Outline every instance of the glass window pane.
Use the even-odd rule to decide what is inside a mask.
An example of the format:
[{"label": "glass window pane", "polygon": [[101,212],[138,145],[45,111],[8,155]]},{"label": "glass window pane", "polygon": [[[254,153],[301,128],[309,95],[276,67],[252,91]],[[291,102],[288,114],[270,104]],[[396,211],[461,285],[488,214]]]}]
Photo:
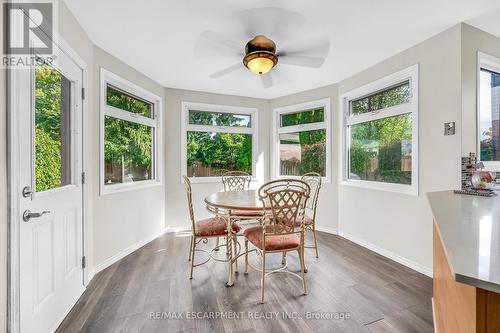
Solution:
[{"label": "glass window pane", "polygon": [[383,109],[402,104],[409,102],[410,94],[410,90],[409,81],[405,81],[405,82],[368,96],[354,100],[350,102],[351,108],[351,115],[355,115],[374,111]]},{"label": "glass window pane", "polygon": [[324,108],[319,108],[315,109],[309,110],[293,113],[285,114],[281,115],[281,127],[293,126],[298,125],[313,123],[320,122],[324,122]]},{"label": "glass window pane", "polygon": [[252,174],[252,134],[238,134],[205,132],[187,132],[187,133],[187,171],[188,177],[201,177],[218,176],[227,171],[243,171]]},{"label": "glass window pane", "polygon": [[105,185],[134,182],[153,179],[153,143],[154,129],[148,126],[130,122],[107,116],[105,118],[105,140],[104,144],[105,172],[105,177],[104,181]]},{"label": "glass window pane", "polygon": [[153,118],[152,113],[152,103],[148,102],[126,93],[109,85],[107,87],[107,92],[106,101],[108,105],[130,112],[139,114],[146,117]]},{"label": "glass window pane", "polygon": [[326,176],[326,129],[305,131],[300,132],[281,134],[279,135],[280,147],[279,145],[280,163],[280,175],[285,176],[300,176],[309,172],[316,172],[323,176]]},{"label": "glass window pane", "polygon": [[382,182],[404,184],[411,184],[412,156],[412,120],[411,113],[397,116],[376,120],[350,126],[351,140],[351,145],[349,153],[349,173],[348,178],[355,180],[365,180]]},{"label": "glass window pane", "polygon": [[40,192],[66,185],[71,184],[71,82],[55,69],[47,65],[36,66],[35,73],[35,185],[36,192]]},{"label": "glass window pane", "polygon": [[500,161],[500,74],[492,72],[482,69],[480,73],[480,161]]},{"label": "glass window pane", "polygon": [[235,114],[231,113],[211,112],[203,111],[189,110],[189,124],[198,125],[222,126],[239,127],[251,127],[251,115]]}]

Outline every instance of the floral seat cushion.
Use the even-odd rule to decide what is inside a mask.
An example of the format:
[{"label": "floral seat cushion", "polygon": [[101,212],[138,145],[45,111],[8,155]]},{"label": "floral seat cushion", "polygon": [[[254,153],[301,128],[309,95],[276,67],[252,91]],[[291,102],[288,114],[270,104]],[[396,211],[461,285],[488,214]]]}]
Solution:
[{"label": "floral seat cushion", "polygon": [[[310,217],[306,215],[304,217],[304,225],[309,226],[311,226],[314,222],[314,220]],[[294,225],[299,226],[300,226],[300,223],[298,222]]]},{"label": "floral seat cushion", "polygon": [[[195,229],[195,235],[201,237],[219,236],[223,236],[227,235],[227,224],[225,219],[221,217],[214,217],[205,219],[196,222]],[[234,223],[232,224],[233,232],[237,233],[240,231],[240,227]]]},{"label": "floral seat cushion", "polygon": [[[288,234],[284,235],[267,235],[265,241],[265,251],[273,251],[286,250],[296,248],[300,245],[300,237],[296,234]],[[263,246],[264,243],[263,238],[262,226],[257,226],[246,229],[244,232],[244,235],[253,245],[262,250],[264,249]],[[270,227],[267,228],[271,231]]]}]

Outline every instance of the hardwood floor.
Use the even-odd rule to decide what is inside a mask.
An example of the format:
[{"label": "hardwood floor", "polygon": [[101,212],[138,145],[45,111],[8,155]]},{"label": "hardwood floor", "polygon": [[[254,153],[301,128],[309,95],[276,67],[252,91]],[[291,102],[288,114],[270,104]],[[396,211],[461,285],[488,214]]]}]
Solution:
[{"label": "hardwood floor", "polygon": [[[271,275],[266,280],[266,304],[259,304],[260,272],[250,270],[248,275],[243,274],[243,260],[240,261],[240,273],[236,275],[235,284],[232,288],[225,287],[226,264],[214,262],[195,268],[193,281],[188,279],[190,266],[188,259],[190,238],[188,234],[166,234],[143,247],[96,275],[84,294],[60,326],[57,332],[237,332],[245,333],[264,332],[433,332],[431,300],[432,286],[431,279],[340,237],[318,232],[320,260],[313,257],[313,249],[306,250],[306,262],[309,270],[306,275],[309,291],[307,296],[302,295],[301,281],[286,274]],[[297,256],[289,254],[289,268],[296,271],[300,270]],[[282,257],[276,255],[270,260],[273,265],[279,265]],[[197,261],[203,260],[202,254],[197,255]],[[253,261],[256,265],[258,258],[252,254]]]}]

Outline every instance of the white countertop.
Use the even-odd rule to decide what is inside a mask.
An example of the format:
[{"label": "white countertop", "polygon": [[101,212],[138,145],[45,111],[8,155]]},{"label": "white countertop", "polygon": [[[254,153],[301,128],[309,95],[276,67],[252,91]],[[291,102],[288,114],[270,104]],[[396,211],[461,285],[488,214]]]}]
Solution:
[{"label": "white countertop", "polygon": [[500,196],[490,198],[476,196],[456,194],[451,191],[430,192],[427,195],[447,256],[450,267],[455,276],[456,281],[464,283],[495,292],[500,294]]}]

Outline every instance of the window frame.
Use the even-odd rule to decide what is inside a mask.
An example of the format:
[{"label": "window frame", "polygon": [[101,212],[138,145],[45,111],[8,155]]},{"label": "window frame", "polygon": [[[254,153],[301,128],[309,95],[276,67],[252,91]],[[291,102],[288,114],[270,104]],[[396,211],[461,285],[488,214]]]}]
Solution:
[{"label": "window frame", "polygon": [[481,102],[481,81],[480,83],[481,70],[483,69],[500,74],[500,58],[478,51],[477,56],[477,97],[476,126],[476,154],[478,161],[482,162],[487,170],[494,171],[500,171],[500,161],[481,161],[481,144],[480,135],[481,131],[480,116],[481,108],[480,110]]},{"label": "window frame", "polygon": [[[341,166],[339,169],[339,185],[350,186],[406,194],[419,196],[419,141],[418,137],[419,129],[419,65],[416,64],[409,67],[372,82],[350,91],[341,95],[339,102],[339,115],[341,127],[339,133],[341,146],[339,159]],[[412,118],[412,185],[364,180],[356,180],[348,178],[349,168],[349,152],[351,144],[350,126],[357,124],[387,118],[405,114],[411,114]],[[386,90],[405,81],[409,81],[410,94],[408,103],[401,104],[387,108],[365,113],[354,115],[350,115],[350,102],[369,95]]]},{"label": "window frame", "polygon": [[[100,72],[100,156],[100,177],[99,181],[100,195],[104,195],[162,185],[163,160],[162,162],[161,136],[162,98],[139,86],[101,67]],[[104,184],[105,176],[105,118],[106,116],[150,127],[154,130],[152,148],[153,164],[152,162],[153,175],[152,179],[133,182],[109,185]],[[152,104],[152,118],[147,117],[142,115],[107,105],[107,86],[109,85],[125,93],[141,99]]]},{"label": "window frame", "polygon": [[[180,181],[183,182],[182,175],[187,175],[187,132],[191,131],[202,132],[230,133],[235,134],[252,134],[252,172],[251,176],[253,181],[257,181],[257,160],[259,155],[258,146],[258,109],[256,108],[213,104],[182,101],[181,104],[181,172]],[[234,114],[251,115],[251,127],[224,126],[210,125],[197,125],[189,124],[189,110],[205,112],[230,113]],[[188,177],[192,183],[220,183],[221,177]]]},{"label": "window frame", "polygon": [[[331,183],[331,156],[332,152],[331,147],[331,98],[326,98],[303,103],[290,105],[273,109],[273,117],[271,139],[271,175],[273,179],[278,179],[291,178],[300,179],[302,176],[294,176],[280,175],[279,135],[282,134],[309,131],[314,130],[325,129],[326,133],[326,145],[325,149],[326,153],[326,157],[325,176],[321,178],[323,183]],[[324,113],[324,118],[323,122],[319,122],[281,127],[281,115],[288,114],[297,113],[323,107]]]}]

